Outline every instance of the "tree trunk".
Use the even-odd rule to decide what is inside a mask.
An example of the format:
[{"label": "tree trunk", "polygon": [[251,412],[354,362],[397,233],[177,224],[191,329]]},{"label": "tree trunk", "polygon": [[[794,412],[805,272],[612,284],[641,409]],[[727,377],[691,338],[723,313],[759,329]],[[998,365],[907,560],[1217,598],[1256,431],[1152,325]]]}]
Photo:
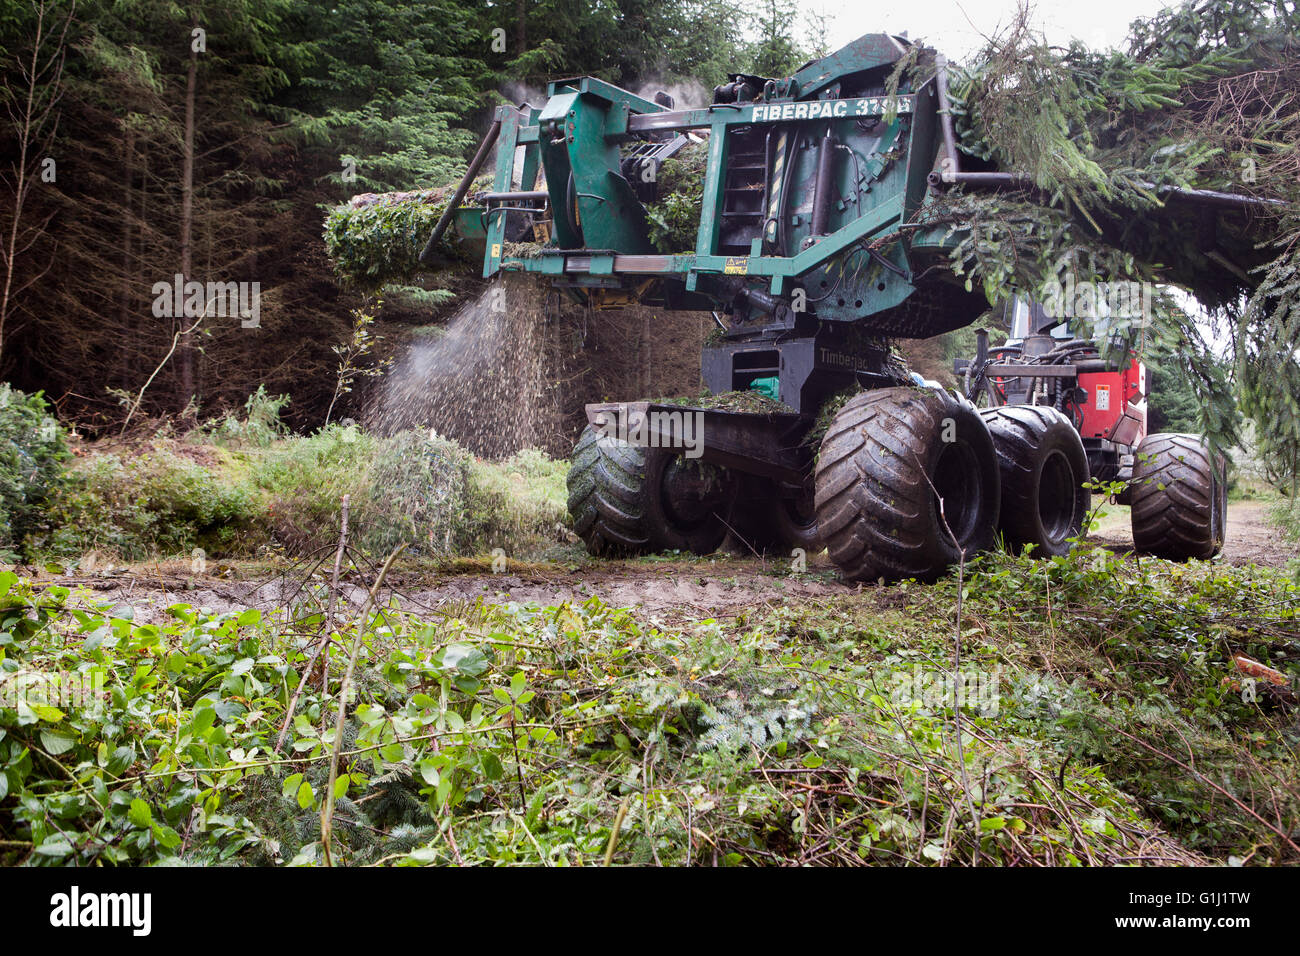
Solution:
[{"label": "tree trunk", "polygon": [[[194,149],[195,104],[197,79],[197,55],[191,34],[190,51],[186,87],[182,182],[182,204],[180,230],[180,271],[186,283],[191,279],[192,259]],[[192,323],[187,315],[183,314],[175,318],[182,333],[177,354],[180,390],[178,411],[183,411],[195,394],[195,363],[192,332],[187,331]],[[198,18],[196,10],[192,15],[192,27],[198,27]]]},{"label": "tree trunk", "polygon": [[119,321],[124,328],[129,324],[133,285],[131,247],[132,243],[132,226],[130,216],[133,205],[135,133],[133,129],[128,127],[124,153],[123,197],[122,207],[128,214],[123,217],[122,264],[119,312]]},{"label": "tree trunk", "polygon": [[[14,163],[14,191],[12,221],[0,253],[3,258],[4,275],[0,298],[0,360],[3,360],[6,328],[15,296],[14,281],[18,257],[32,245],[32,228],[23,229],[21,223],[24,207],[33,183],[34,171],[29,169],[29,164],[40,149],[56,104],[61,94],[64,45],[70,13],[60,33],[46,25],[47,4],[43,2],[37,7],[30,66],[19,59],[17,71],[23,82],[21,93],[15,100],[21,99],[22,105],[17,111],[12,103],[8,112],[17,133],[19,155]],[[42,48],[52,40],[54,46],[42,65]]]},{"label": "tree trunk", "polygon": [[1293,443],[1292,448],[1291,477],[1291,499],[1293,508],[1297,500],[1298,486],[1300,483],[1300,445]]}]

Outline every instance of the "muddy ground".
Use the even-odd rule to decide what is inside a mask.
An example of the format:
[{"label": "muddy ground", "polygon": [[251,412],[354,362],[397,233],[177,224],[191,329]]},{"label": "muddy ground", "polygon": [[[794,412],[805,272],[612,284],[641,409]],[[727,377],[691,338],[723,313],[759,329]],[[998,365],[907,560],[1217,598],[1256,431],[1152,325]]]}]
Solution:
[{"label": "muddy ground", "polygon": [[[791,574],[789,562],[724,557],[589,561],[575,555],[573,561],[516,564],[499,573],[460,564],[437,570],[403,570],[390,574],[384,596],[396,595],[402,608],[416,612],[461,606],[476,600],[554,605],[564,602],[582,602],[595,595],[608,605],[640,608],[652,622],[663,623],[734,617],[745,611],[822,599],[853,592],[854,588],[840,582],[827,558],[811,559],[805,573]],[[300,599],[305,576],[302,571],[262,575],[243,568],[225,580],[161,569],[135,569],[125,572],[69,580],[42,574],[41,583],[81,585],[98,600],[131,605],[139,622],[151,622],[164,618],[167,605],[181,602],[218,611],[281,607]],[[368,594],[362,578],[340,584],[341,592],[358,608],[365,603]],[[327,575],[317,574],[316,581],[324,583]]]},{"label": "muddy ground", "polygon": [[[826,555],[809,558],[805,571],[794,573],[788,560],[716,556],[706,558],[654,557],[622,561],[594,561],[575,548],[572,554],[547,563],[509,563],[501,573],[493,573],[483,561],[456,561],[438,568],[401,570],[390,575],[391,590],[404,608],[417,612],[434,612],[478,599],[546,605],[583,601],[595,595],[608,605],[640,608],[651,621],[663,624],[712,618],[729,619],[764,608],[820,601],[856,592],[888,604],[892,589],[842,583]],[[139,622],[159,620],[170,604],[181,603],[223,611],[256,607],[267,610],[300,600],[309,568],[296,568],[287,572],[249,566],[216,566],[211,573],[196,574],[180,561],[72,578],[41,572],[41,583],[79,585],[101,600],[132,606]],[[1300,554],[1300,546],[1285,539],[1269,521],[1267,502],[1230,502],[1227,539],[1221,560],[1227,564],[1281,566]],[[1106,508],[1091,539],[1122,553],[1131,548],[1127,508]],[[341,588],[351,603],[363,605],[370,576],[359,576]],[[323,571],[314,578],[323,583]]]},{"label": "muddy ground", "polygon": [[[1274,567],[1284,566],[1290,558],[1300,557],[1300,543],[1287,539],[1270,520],[1269,513],[1274,504],[1267,500],[1229,501],[1226,539],[1220,560],[1236,566],[1251,564]],[[1089,538],[1113,549],[1126,552],[1132,549],[1132,539],[1128,507],[1107,506],[1102,510],[1099,527]]]}]

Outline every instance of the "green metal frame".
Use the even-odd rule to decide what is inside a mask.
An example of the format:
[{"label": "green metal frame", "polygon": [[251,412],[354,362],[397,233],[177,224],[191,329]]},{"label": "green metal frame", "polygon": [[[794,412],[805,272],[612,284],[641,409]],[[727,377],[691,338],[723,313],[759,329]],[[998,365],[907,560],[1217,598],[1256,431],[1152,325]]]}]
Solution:
[{"label": "green metal frame", "polygon": [[[552,82],[548,88],[548,101],[542,109],[498,107],[500,125],[494,191],[510,192],[517,148],[525,147],[521,191],[534,190],[539,169],[546,169],[546,188],[553,213],[552,246],[531,257],[504,255],[505,213],[496,208],[480,212],[487,230],[483,277],[507,270],[567,278],[576,285],[615,285],[618,276],[677,278],[688,292],[705,291],[716,276],[761,279],[774,297],[788,293],[790,283],[824,270],[847,268],[842,257],[858,244],[892,234],[911,240],[903,226],[926,199],[926,178],[937,158],[934,83],[893,96],[838,97],[838,77],[895,63],[906,48],[891,36],[866,36],[803,70],[766,93],[782,97],[675,112],[590,76]],[[905,165],[895,183],[860,202],[859,215],[839,214],[844,225],[792,255],[764,254],[763,242],[755,238],[747,255],[718,255],[723,181],[732,129],[773,123],[788,131],[800,124],[840,123],[877,116],[886,123],[877,153],[890,153],[906,137]],[[679,132],[706,129],[711,133],[695,253],[658,255],[651,247],[645,211],[620,170],[620,144],[650,131]],[[872,260],[872,297],[878,308],[894,306],[912,292],[907,240]],[[873,180],[883,175],[884,161],[863,159]],[[472,210],[456,220],[465,231],[475,233]],[[947,245],[950,240],[927,234],[925,244]],[[854,193],[842,171],[841,194]]]},{"label": "green metal frame", "polygon": [[[488,228],[484,277],[506,268],[559,276],[566,269],[551,260],[563,256],[587,256],[586,248],[651,258],[642,209],[618,172],[618,141],[627,136],[627,110],[607,99],[593,107],[578,90],[559,94],[526,126],[519,125],[520,111],[510,107],[498,108],[502,125],[494,190],[508,192],[516,146],[525,145],[525,177],[520,189],[531,189],[536,180],[541,121],[562,122],[566,140],[543,153],[552,209],[565,209],[568,173],[575,172],[583,247],[559,214],[554,227],[560,243],[575,243],[574,249],[557,248],[535,258],[506,257],[499,252],[505,224],[495,215]],[[785,280],[807,274],[864,237],[869,239],[900,223],[906,203],[901,193],[879,205],[872,213],[853,222],[792,257],[752,254],[739,258],[711,254],[718,244],[718,207],[728,128],[755,124],[754,111],[808,105],[791,103],[685,111],[684,120],[662,128],[679,130],[710,128],[710,145],[697,247],[710,252],[659,257],[663,262],[625,263],[622,271],[643,275],[682,274],[691,290],[700,274],[770,276],[772,294],[781,294]],[[893,100],[882,97],[813,102],[815,114],[786,120],[782,112],[780,122],[818,122],[827,119],[821,109],[841,106],[855,110],[847,116],[882,116],[911,112],[914,96],[900,96]],[[627,188],[626,204],[617,199],[620,184]],[[592,192],[603,185],[615,195]],[[640,101],[637,107],[663,108]]]}]

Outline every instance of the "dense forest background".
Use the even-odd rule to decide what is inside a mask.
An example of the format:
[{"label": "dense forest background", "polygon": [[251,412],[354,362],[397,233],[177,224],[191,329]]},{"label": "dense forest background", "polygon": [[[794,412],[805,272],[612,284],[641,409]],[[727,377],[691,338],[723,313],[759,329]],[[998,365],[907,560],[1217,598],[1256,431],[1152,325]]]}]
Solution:
[{"label": "dense forest background", "polygon": [[[170,415],[197,422],[242,404],[256,391],[291,397],[282,414],[298,430],[359,411],[367,389],[339,389],[340,361],[381,366],[400,346],[400,330],[445,319],[457,301],[390,296],[382,307],[338,281],[324,252],[320,229],[326,209],[359,193],[428,188],[458,177],[498,102],[541,98],[549,78],[586,72],[641,92],[663,88],[685,101],[700,101],[733,70],[781,76],[832,47],[824,17],[799,15],[791,0],[432,0],[414,5],[391,0],[194,0],[0,0],[0,53],[6,121],[0,125],[5,192],[0,206],[0,378],[27,392],[43,391],[62,418],[92,435],[129,417]],[[259,282],[262,302],[255,325],[238,316],[158,318],[153,313],[154,285],[180,274],[195,280]],[[1175,361],[1154,376],[1168,420],[1161,427],[1194,428],[1193,396]],[[645,350],[627,348],[626,324],[643,331],[646,315],[609,319],[615,354],[639,363]],[[969,352],[969,335],[955,335],[929,375]],[[381,323],[377,335],[356,326],[360,311],[405,321]],[[675,367],[647,387],[669,387],[686,373]],[[677,338],[694,334],[685,316],[669,330]],[[472,295],[474,280],[459,276],[454,291]],[[638,384],[615,368],[606,372],[623,384]]]},{"label": "dense forest background", "polygon": [[[782,0],[615,0],[453,0],[407,3],[396,0],[37,0],[3,0],[0,4],[0,57],[8,118],[0,130],[6,185],[0,219],[4,255],[0,307],[0,379],[26,391],[44,390],[62,417],[91,431],[122,420],[147,383],[139,413],[199,418],[241,403],[259,387],[292,397],[285,418],[299,429],[320,424],[335,393],[339,360],[335,350],[351,341],[361,295],[339,287],[322,248],[323,210],[356,193],[430,187],[458,175],[497,103],[534,96],[552,77],[588,72],[630,88],[707,89],[733,70],[789,71],[820,50],[825,24],[805,23]],[[262,305],[255,328],[244,317],[156,318],[153,286],[178,274],[197,281],[259,281]]]}]

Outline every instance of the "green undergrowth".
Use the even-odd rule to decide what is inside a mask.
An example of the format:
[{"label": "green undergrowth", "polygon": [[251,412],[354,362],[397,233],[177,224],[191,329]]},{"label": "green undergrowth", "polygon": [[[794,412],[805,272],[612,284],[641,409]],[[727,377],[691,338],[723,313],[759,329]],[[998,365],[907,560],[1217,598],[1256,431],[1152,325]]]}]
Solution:
[{"label": "green undergrowth", "polygon": [[0,561],[15,560],[28,537],[40,539],[49,532],[48,509],[50,500],[57,495],[64,464],[69,455],[66,443],[66,431],[54,418],[42,394],[28,395],[0,382]]},{"label": "green undergrowth", "polygon": [[[990,554],[966,569],[961,634],[962,707],[952,706],[957,580],[872,589],[821,604],[758,607],[734,620],[661,625],[594,599],[553,607],[466,602],[410,614],[399,594],[366,615],[338,621],[323,695],[318,673],[298,700],[282,754],[273,748],[327,605],[323,582],[312,580],[290,608],[217,614],[181,603],[151,624],[58,586],[39,590],[7,573],[0,576],[0,652],[9,689],[27,674],[22,703],[10,693],[0,714],[0,856],[4,863],[315,864],[324,860],[321,819],[331,757],[338,753],[330,849],[334,863],[436,864],[1163,864],[1296,862],[1296,712],[1285,688],[1247,699],[1223,683],[1232,653],[1245,653],[1297,678],[1299,589],[1268,571],[1144,562],[1139,569],[1101,550],[1046,561]],[[355,688],[340,741],[333,731],[347,648],[359,640]],[[72,674],[97,691],[87,700],[60,699],[30,674]]]},{"label": "green undergrowth", "polygon": [[1272,505],[1270,513],[1274,523],[1291,540],[1300,540],[1300,507],[1295,500],[1278,502]]},{"label": "green undergrowth", "polygon": [[335,546],[340,533],[343,498],[348,497],[350,544],[379,559],[404,542],[413,556],[476,555],[499,547],[518,558],[565,540],[565,464],[530,450],[500,462],[478,459],[450,440],[414,430],[380,437],[353,425],[331,425],[310,436],[269,435],[258,441],[234,441],[224,424],[211,435],[199,432],[177,438],[161,433],[129,442],[86,447],[69,469],[48,513],[55,530],[29,545],[29,558],[54,557],[72,566],[89,554],[99,563],[191,554],[194,549],[220,558],[297,557]]},{"label": "green undergrowth", "polygon": [[[1182,565],[1150,559],[1133,562],[1099,548],[1041,562],[991,555],[977,563],[969,580],[966,633],[1013,668],[1033,668],[1052,719],[1039,726],[1067,767],[1082,762],[1098,768],[1186,847],[1226,862],[1300,861],[1295,839],[1300,835],[1300,736],[1296,692],[1300,684],[1300,588],[1285,570],[1231,567],[1195,562]],[[1232,662],[1237,654],[1271,666],[1288,680],[1284,688],[1245,679]],[[955,584],[950,578],[926,593],[927,602],[952,600]]]}]

